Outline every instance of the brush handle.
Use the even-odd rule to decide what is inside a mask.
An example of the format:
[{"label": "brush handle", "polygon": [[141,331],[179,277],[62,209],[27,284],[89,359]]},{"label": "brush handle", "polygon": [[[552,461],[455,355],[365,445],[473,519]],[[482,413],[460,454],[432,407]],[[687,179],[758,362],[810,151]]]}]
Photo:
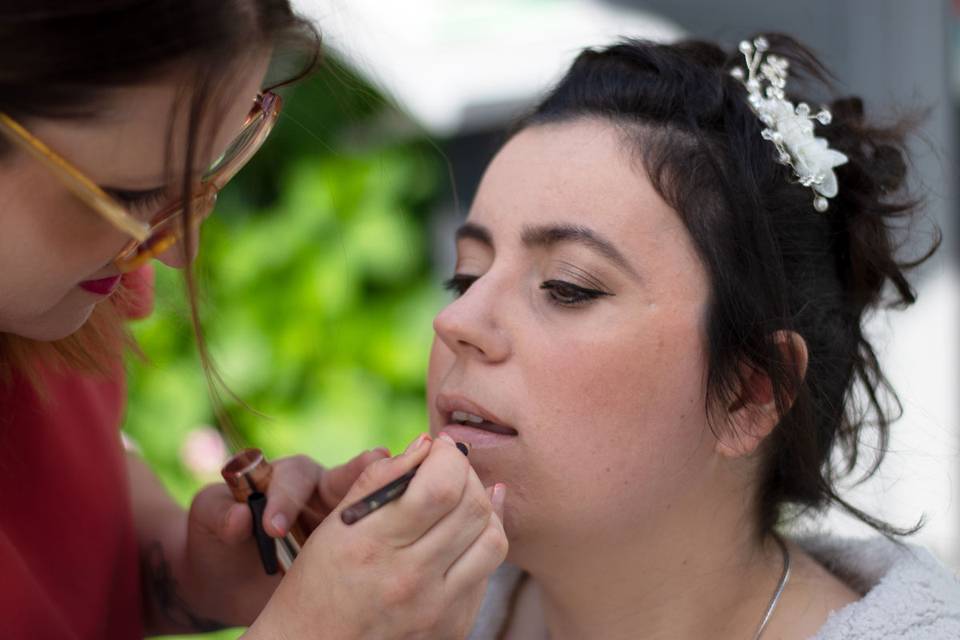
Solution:
[{"label": "brush handle", "polygon": [[[351,525],[385,505],[399,498],[406,490],[420,465],[418,465],[395,480],[376,490],[345,509],[341,513],[341,520],[347,525]],[[463,443],[457,441],[456,446],[467,457],[469,448]]]}]

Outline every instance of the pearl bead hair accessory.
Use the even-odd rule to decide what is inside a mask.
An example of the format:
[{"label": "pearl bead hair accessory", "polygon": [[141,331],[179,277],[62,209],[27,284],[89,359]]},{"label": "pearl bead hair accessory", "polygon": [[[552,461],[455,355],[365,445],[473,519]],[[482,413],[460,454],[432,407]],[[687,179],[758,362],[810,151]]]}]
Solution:
[{"label": "pearl bead hair accessory", "polygon": [[832,114],[825,108],[813,115],[808,104],[802,102],[795,107],[786,97],[785,90],[789,61],[773,54],[766,55],[770,44],[762,35],[751,42],[743,41],[738,46],[746,61],[746,70],[738,66],[731,70],[731,75],[742,82],[747,89],[749,105],[765,127],[762,131],[763,138],[773,143],[777,151],[776,161],[791,168],[798,182],[814,192],[814,208],[819,212],[825,212],[829,207],[828,199],[837,195],[838,185],[833,169],[849,161],[846,155],[829,147],[826,139],[814,136],[814,120],[826,126],[832,121]]}]

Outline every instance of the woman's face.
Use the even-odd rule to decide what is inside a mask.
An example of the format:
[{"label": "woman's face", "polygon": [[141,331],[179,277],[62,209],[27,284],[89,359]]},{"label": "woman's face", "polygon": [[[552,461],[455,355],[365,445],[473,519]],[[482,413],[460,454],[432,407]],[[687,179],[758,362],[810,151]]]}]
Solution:
[{"label": "woman's face", "polygon": [[[443,430],[473,446],[469,459],[485,484],[507,483],[506,521],[514,561],[526,551],[525,541],[570,545],[604,536],[637,535],[709,482],[714,445],[705,414],[705,315],[708,293],[707,277],[679,216],[661,199],[613,125],[585,119],[567,123],[526,128],[501,150],[487,170],[467,222],[458,233],[455,279],[461,294],[437,315],[430,365],[428,397],[432,433]],[[468,426],[482,417],[487,423]]]},{"label": "woman's face", "polygon": [[[0,157],[0,331],[43,341],[65,338],[81,327],[97,304],[110,294],[89,291],[84,284],[100,280],[110,282],[120,274],[111,260],[130,239],[72,194],[45,165],[18,149]],[[186,107],[178,77],[172,76],[151,83],[113,90],[97,108],[97,117],[77,119],[38,119],[22,122],[31,132],[108,192],[120,192],[118,199],[137,217],[148,221],[180,187],[168,183],[166,170],[168,130],[171,114],[175,114],[169,160],[174,171],[184,163],[185,115]],[[222,103],[227,106],[202,124],[199,140],[203,150],[198,167],[208,166],[236,135],[258,92],[269,59],[266,54],[255,58],[223,88]],[[185,261],[181,247],[175,247],[160,258],[171,266],[182,266]]]}]

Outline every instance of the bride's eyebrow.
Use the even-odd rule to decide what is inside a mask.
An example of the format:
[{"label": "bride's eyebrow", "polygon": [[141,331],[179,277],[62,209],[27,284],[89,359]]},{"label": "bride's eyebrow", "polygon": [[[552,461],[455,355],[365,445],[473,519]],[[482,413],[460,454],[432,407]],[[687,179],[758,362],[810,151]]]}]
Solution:
[{"label": "bride's eyebrow", "polygon": [[637,280],[643,280],[638,272],[612,242],[596,232],[584,226],[561,224],[554,225],[525,226],[520,237],[525,245],[530,248],[539,247],[548,248],[557,244],[570,242],[583,245],[606,258]]},{"label": "bride's eyebrow", "polygon": [[455,233],[455,240],[458,241],[462,239],[473,239],[492,248],[494,245],[491,232],[486,227],[472,222],[467,222],[460,226]]}]

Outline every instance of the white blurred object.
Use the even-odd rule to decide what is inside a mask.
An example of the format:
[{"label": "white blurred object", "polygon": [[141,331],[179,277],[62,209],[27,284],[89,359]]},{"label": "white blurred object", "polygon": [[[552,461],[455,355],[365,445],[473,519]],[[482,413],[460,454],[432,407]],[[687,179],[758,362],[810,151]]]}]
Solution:
[{"label": "white blurred object", "polygon": [[[845,498],[868,513],[885,519],[898,526],[911,526],[923,515],[927,524],[915,538],[955,569],[960,570],[960,424],[960,407],[956,385],[960,377],[960,349],[960,273],[945,260],[918,285],[918,303],[906,310],[879,314],[868,323],[867,331],[877,348],[881,365],[903,404],[904,416],[892,426],[888,453],[876,476],[865,483],[843,493]],[[869,532],[836,509],[828,517],[827,529],[847,535],[861,535]]]},{"label": "white blurred object", "polygon": [[623,36],[670,42],[684,35],[680,27],[651,14],[589,0],[406,0],[397,3],[386,0],[294,0],[295,9],[315,20],[327,46],[335,50],[353,68],[397,102],[398,106],[433,135],[441,136],[503,125],[533,103],[565,70],[583,47],[606,45]]}]

